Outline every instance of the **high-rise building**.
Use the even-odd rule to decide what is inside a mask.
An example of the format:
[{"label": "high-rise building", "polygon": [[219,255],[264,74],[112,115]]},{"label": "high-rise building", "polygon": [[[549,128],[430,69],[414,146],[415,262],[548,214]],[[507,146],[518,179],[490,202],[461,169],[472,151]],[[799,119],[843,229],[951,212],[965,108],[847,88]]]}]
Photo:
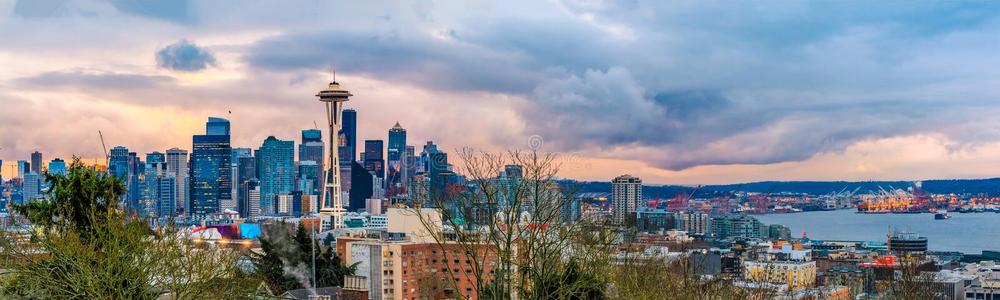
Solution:
[{"label": "high-rise building", "polygon": [[128,155],[130,150],[123,146],[116,146],[111,149],[109,156],[109,163],[108,170],[111,175],[116,177],[123,181],[127,180],[129,163]]},{"label": "high-rise building", "polygon": [[29,162],[24,160],[21,160],[17,161],[17,177],[20,178],[24,178],[25,174],[31,173],[31,167]]},{"label": "high-rise building", "polygon": [[206,126],[206,135],[221,135],[230,136],[230,124],[229,120],[222,118],[213,117],[209,117]]},{"label": "high-rise building", "polygon": [[448,154],[440,150],[432,141],[428,141],[424,146],[421,155],[422,166],[424,169],[425,176],[427,181],[425,185],[427,192],[426,196],[430,198],[431,203],[439,201],[447,202],[448,201],[445,191],[448,184],[453,178],[455,174],[451,170],[451,166],[448,161]]},{"label": "high-rise building", "polygon": [[[237,211],[244,212],[250,209],[246,206],[249,202],[246,194],[248,190],[246,187],[247,182],[251,180],[256,180],[257,177],[256,172],[257,167],[256,162],[256,158],[252,156],[240,157],[237,162],[237,175],[233,177],[236,178],[234,185],[238,186],[239,190],[236,195],[237,203]],[[253,205],[259,208],[259,203]],[[247,216],[241,212],[241,216],[245,217]],[[259,183],[254,186],[259,186]]]},{"label": "high-rise building", "polygon": [[612,181],[612,200],[611,207],[613,220],[614,224],[623,225],[629,220],[634,220],[636,210],[642,199],[642,182],[640,178],[629,175],[624,175],[616,177]]},{"label": "high-rise building", "polygon": [[252,157],[252,149],[248,148],[232,148],[230,161],[232,170],[232,177],[234,181],[232,185],[232,190],[231,194],[233,199],[221,204],[222,208],[234,211],[238,211],[238,205],[242,190],[241,185],[243,176],[239,167],[239,163],[242,158]]},{"label": "high-rise building", "polygon": [[108,170],[111,175],[116,177],[124,183],[126,187],[125,199],[125,208],[132,210],[139,208],[143,193],[143,187],[141,183],[142,168],[140,160],[135,152],[131,152],[125,147],[121,146],[117,146],[111,149],[110,153]]},{"label": "high-rise building", "polygon": [[175,205],[174,203],[175,214],[179,212],[187,213],[190,212],[189,201],[190,190],[188,189],[189,177],[189,172],[188,151],[181,149],[173,148],[166,151],[167,172],[173,174],[175,178]]},{"label": "high-rise building", "polygon": [[141,160],[138,156],[136,152],[129,152],[127,156],[127,176],[126,183],[127,191],[126,198],[127,208],[138,211],[143,211],[142,203],[144,186],[142,182],[142,176],[144,172],[144,166]]},{"label": "high-rise building", "polygon": [[338,132],[338,147],[339,167],[341,178],[340,183],[342,192],[347,193],[351,188],[352,177],[351,173],[352,169],[352,162],[357,160],[357,146],[356,142],[357,130],[357,112],[352,109],[344,109],[341,114],[342,118],[341,128]]},{"label": "high-rise building", "polygon": [[41,190],[41,178],[39,174],[34,172],[30,172],[24,175],[22,185],[22,192],[23,198],[25,202],[29,202],[42,197]]},{"label": "high-rise building", "polygon": [[260,189],[261,207],[264,215],[271,215],[275,213],[274,208],[276,207],[274,203],[279,195],[289,195],[293,190],[296,171],[294,161],[294,142],[290,141],[283,141],[278,139],[273,136],[269,136],[263,143],[254,155],[257,161],[257,176],[260,183]]},{"label": "high-rise building", "polygon": [[42,161],[43,157],[41,153],[37,151],[33,151],[30,156],[31,162],[31,172],[38,174],[42,174]]},{"label": "high-rise building", "polygon": [[176,211],[176,175],[168,171],[168,163],[164,161],[162,162],[155,162],[158,158],[154,158],[154,162],[150,162],[145,163],[143,180],[144,189],[139,214],[152,217],[172,217]]},{"label": "high-rise building", "polygon": [[158,207],[159,178],[166,173],[166,163],[146,162],[143,169],[144,173],[142,177],[142,188],[141,195],[142,209],[139,213],[139,215],[146,216],[155,216],[158,211],[157,207]]},{"label": "high-rise building", "polygon": [[404,158],[406,149],[406,131],[398,122],[388,131],[388,142],[386,150],[387,156],[387,161],[386,190],[389,196],[405,193],[406,180],[406,175],[405,162]]},{"label": "high-rise building", "polygon": [[362,165],[358,162],[353,162],[351,171],[352,181],[352,187],[349,193],[349,199],[347,207],[348,211],[354,211],[363,210],[365,207],[366,200],[372,197],[374,193],[373,180],[376,177]]},{"label": "high-rise building", "polygon": [[164,153],[156,151],[145,154],[147,155],[146,156],[146,163],[162,163],[166,162],[166,157]]},{"label": "high-rise building", "polygon": [[253,219],[260,216],[260,193],[259,182],[255,177],[241,183],[241,194],[246,195],[241,200],[238,206],[240,217]]},{"label": "high-rise building", "polygon": [[353,109],[344,109],[342,112],[342,121],[341,128],[339,131],[338,148],[341,165],[345,165],[350,166],[350,162],[357,161],[357,145],[356,141],[357,137],[357,112]]},{"label": "high-rise building", "polygon": [[229,132],[229,121],[221,118],[210,117],[206,125],[206,135],[193,135],[193,145],[189,173],[190,188],[189,215],[204,217],[219,213],[221,201],[227,201],[232,199],[231,190],[232,178],[230,137]]},{"label": "high-rise building", "polygon": [[48,167],[48,171],[50,174],[67,175],[67,167],[65,161],[59,158],[56,158],[49,162]]},{"label": "high-rise building", "polygon": [[405,187],[409,187],[412,179],[417,173],[417,158],[415,155],[415,150],[414,146],[406,146],[403,156],[402,160],[403,167],[406,171],[403,178],[405,183]]},{"label": "high-rise building", "polygon": [[305,195],[318,195],[319,190],[316,186],[320,183],[320,178],[316,176],[322,171],[319,166],[315,161],[309,160],[299,161],[297,170],[295,191],[300,191]]},{"label": "high-rise building", "polygon": [[157,195],[156,208],[157,206],[156,215],[158,217],[172,217],[177,210],[175,206],[177,202],[176,191],[176,178],[174,174],[167,173],[158,178],[157,183],[158,183],[156,195]]},{"label": "high-rise building", "polygon": [[383,154],[383,140],[365,140],[364,164],[365,168],[371,172],[377,177],[384,179],[385,177],[385,162]]},{"label": "high-rise building", "polygon": [[298,153],[300,162],[312,161],[317,168],[312,169],[312,174],[300,174],[302,178],[313,178],[312,189],[303,193],[309,195],[318,195],[320,188],[320,181],[324,168],[324,145],[322,141],[322,131],[315,129],[309,130],[303,130],[301,134],[301,142]]}]

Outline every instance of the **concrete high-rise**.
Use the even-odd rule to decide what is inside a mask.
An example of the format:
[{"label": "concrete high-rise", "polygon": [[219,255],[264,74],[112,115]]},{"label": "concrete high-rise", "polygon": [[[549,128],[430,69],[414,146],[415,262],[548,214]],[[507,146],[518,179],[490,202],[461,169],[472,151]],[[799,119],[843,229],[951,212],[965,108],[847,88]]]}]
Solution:
[{"label": "concrete high-rise", "polygon": [[173,148],[166,151],[167,172],[173,174],[175,178],[175,196],[174,213],[182,212],[186,213],[190,211],[188,182],[189,184],[189,173],[188,150]]},{"label": "concrete high-rise", "polygon": [[325,163],[327,170],[324,174],[321,196],[321,224],[324,229],[343,227],[343,216],[344,212],[341,185],[340,163],[339,139],[341,128],[341,110],[344,103],[348,101],[352,94],[346,90],[342,89],[338,82],[334,81],[329,83],[328,87],[317,94],[320,102],[324,104],[329,132],[329,155]]},{"label": "concrete high-rise", "polygon": [[207,217],[220,212],[220,205],[222,201],[228,201],[232,199],[231,191],[232,177],[229,121],[221,118],[210,117],[206,125],[206,135],[193,135],[193,147],[189,172],[190,188],[189,215],[201,217]]},{"label": "concrete high-rise", "polygon": [[289,195],[293,190],[296,171],[294,161],[294,143],[291,141],[283,141],[278,139],[273,136],[269,136],[262,144],[255,154],[257,169],[257,176],[260,183],[260,190],[261,208],[264,215],[274,215],[275,202],[278,196],[285,195]]},{"label": "concrete high-rise", "polygon": [[623,175],[617,177],[612,180],[612,200],[611,207],[613,220],[614,224],[621,225],[625,224],[629,220],[634,220],[637,207],[639,206],[642,198],[642,182],[640,178],[629,175]]}]

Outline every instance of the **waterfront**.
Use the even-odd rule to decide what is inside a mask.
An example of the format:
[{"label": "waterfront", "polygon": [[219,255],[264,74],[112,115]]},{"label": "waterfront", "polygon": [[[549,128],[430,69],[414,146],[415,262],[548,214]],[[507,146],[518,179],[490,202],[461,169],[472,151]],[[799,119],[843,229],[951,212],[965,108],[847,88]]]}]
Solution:
[{"label": "waterfront", "polygon": [[804,230],[809,238],[824,240],[860,240],[885,242],[888,227],[895,229],[915,232],[928,238],[930,249],[936,251],[958,251],[966,253],[979,253],[983,250],[1000,250],[1000,214],[992,213],[951,213],[952,218],[945,220],[934,220],[933,214],[860,214],[851,208],[847,210],[804,212],[800,213],[755,215],[764,224],[781,224],[789,227],[793,236],[800,237]]}]

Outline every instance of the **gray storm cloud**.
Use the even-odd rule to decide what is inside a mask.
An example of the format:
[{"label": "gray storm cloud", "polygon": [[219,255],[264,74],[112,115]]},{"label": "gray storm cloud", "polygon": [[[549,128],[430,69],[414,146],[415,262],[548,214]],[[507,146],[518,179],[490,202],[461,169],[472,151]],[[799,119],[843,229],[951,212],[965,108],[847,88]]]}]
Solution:
[{"label": "gray storm cloud", "polygon": [[158,50],[155,55],[157,64],[159,67],[172,70],[189,72],[200,71],[216,64],[216,60],[213,54],[208,51],[186,40],[182,40]]},{"label": "gray storm cloud", "polygon": [[[996,82],[997,72],[969,74],[967,59],[984,63],[998,62],[988,54],[1000,48],[996,43],[972,43],[1000,30],[997,6],[927,5],[900,10],[891,4],[863,8],[832,3],[758,7],[754,15],[725,4],[669,5],[655,2],[639,1],[627,5],[562,3],[569,15],[541,18],[519,17],[516,22],[469,21],[450,24],[398,23],[380,31],[290,34],[263,40],[252,49],[247,61],[253,66],[274,70],[310,68],[305,62],[325,59],[321,54],[332,54],[355,72],[428,84],[440,88],[507,93],[524,96],[530,103],[517,108],[527,134],[539,134],[559,151],[577,151],[594,155],[643,160],[668,169],[679,170],[702,165],[731,164],[761,164],[805,160],[817,154],[840,151],[857,141],[928,132],[942,132],[960,140],[971,122],[998,110],[982,104],[999,95],[995,92],[957,82],[954,78],[975,78]],[[648,155],[636,158],[628,148],[643,148]],[[445,27],[444,39],[431,33]],[[827,11],[839,11],[837,19],[826,16]],[[928,24],[929,15],[940,17]]]}]

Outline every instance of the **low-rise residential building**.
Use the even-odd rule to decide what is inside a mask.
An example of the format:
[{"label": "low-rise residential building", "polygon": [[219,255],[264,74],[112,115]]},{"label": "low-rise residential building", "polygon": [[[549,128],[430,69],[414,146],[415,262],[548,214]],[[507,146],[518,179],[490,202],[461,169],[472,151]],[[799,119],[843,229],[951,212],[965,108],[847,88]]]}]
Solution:
[{"label": "low-rise residential building", "polygon": [[786,286],[789,291],[794,291],[809,288],[815,285],[816,279],[816,264],[811,259],[811,250],[794,250],[790,244],[785,244],[779,249],[769,248],[766,252],[761,254],[756,260],[744,261],[744,280],[753,283],[761,283]]}]

